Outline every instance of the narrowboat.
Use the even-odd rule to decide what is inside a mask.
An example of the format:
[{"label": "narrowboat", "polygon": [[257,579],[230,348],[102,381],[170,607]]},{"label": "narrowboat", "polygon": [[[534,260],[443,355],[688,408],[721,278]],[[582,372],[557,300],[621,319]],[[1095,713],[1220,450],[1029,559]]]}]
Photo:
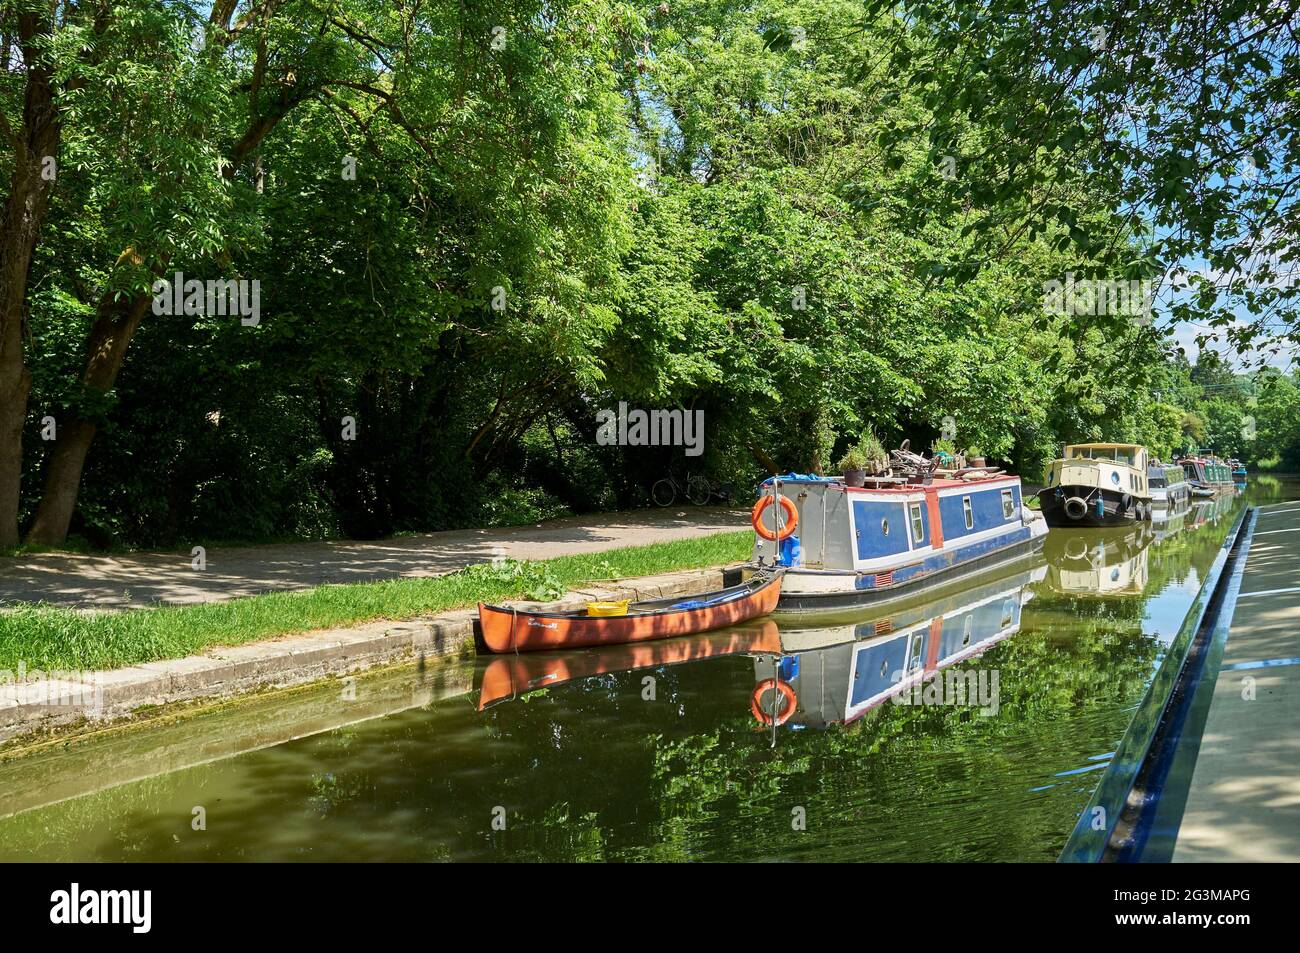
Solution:
[{"label": "narrowboat", "polygon": [[783,570],[772,569],[752,575],[742,583],[712,592],[635,602],[594,602],[578,608],[513,607],[478,604],[479,632],[485,645],[493,653],[544,651],[631,643],[691,634],[739,624],[772,613],[781,590]]},{"label": "narrowboat", "polygon": [[953,667],[980,654],[1019,631],[1023,606],[1032,599],[1032,586],[1042,580],[1046,567],[1041,565],[977,585],[942,599],[919,603],[909,608],[873,613],[854,622],[816,628],[792,628],[783,624],[781,631],[782,655],[754,658],[755,687],[750,700],[750,714],[763,727],[821,728],[850,723],[891,701],[897,704],[946,704],[975,706],[988,716],[997,713],[998,687],[996,671],[958,670]]},{"label": "narrowboat", "polygon": [[1202,449],[1178,461],[1185,471],[1186,477],[1192,488],[1193,495],[1202,498],[1212,498],[1232,492],[1235,488],[1231,468],[1210,450]]},{"label": "narrowboat", "polygon": [[1191,502],[1191,486],[1182,467],[1176,464],[1167,464],[1157,461],[1149,463],[1147,470],[1147,481],[1153,509],[1156,513],[1180,512]]},{"label": "narrowboat", "polygon": [[1041,548],[1048,526],[1023,503],[1019,478],[992,470],[958,471],[948,478],[935,478],[935,461],[892,451],[919,463],[908,476],[867,477],[865,486],[849,486],[842,477],[789,474],[764,481],[750,519],[757,535],[747,574],[786,568],[776,614],[840,611],[933,590],[959,579],[1009,564]]},{"label": "narrowboat", "polygon": [[1227,462],[1231,470],[1234,483],[1238,489],[1245,489],[1247,482],[1248,472],[1246,466],[1241,461],[1231,457]]},{"label": "narrowboat", "polygon": [[1141,444],[1089,443],[1067,446],[1062,457],[1049,464],[1045,476],[1045,487],[1037,493],[1043,515],[1050,526],[1094,527],[1130,524],[1151,519],[1153,506],[1148,480],[1148,452]]}]

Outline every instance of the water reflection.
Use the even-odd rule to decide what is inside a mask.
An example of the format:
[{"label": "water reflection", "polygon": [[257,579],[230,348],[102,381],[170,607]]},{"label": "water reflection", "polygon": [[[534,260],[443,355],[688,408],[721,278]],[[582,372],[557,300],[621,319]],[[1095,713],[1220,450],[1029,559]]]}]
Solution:
[{"label": "water reflection", "polygon": [[1056,532],[1049,534],[1043,552],[1049,564],[1048,580],[1053,589],[1063,594],[1103,597],[1141,594],[1145,590],[1149,578],[1148,549],[1156,535],[1148,523],[1138,523],[1131,526]]},{"label": "water reflection", "polygon": [[[849,724],[890,699],[908,704],[946,697],[942,691],[935,693],[915,691],[950,667],[979,655],[1019,631],[1022,607],[1034,596],[1029,586],[1043,578],[1047,567],[1041,566],[981,584],[955,595],[887,615],[865,618],[861,622],[804,629],[783,627],[780,637],[784,651],[777,657],[755,659],[756,688],[751,698],[751,714],[761,725],[797,728]],[[976,702],[985,697],[982,691],[973,691],[969,701]]]},{"label": "water reflection", "polygon": [[555,687],[571,681],[606,674],[661,668],[725,656],[779,651],[781,642],[777,624],[769,618],[730,629],[660,641],[611,646],[600,649],[545,653],[541,652],[494,656],[481,663],[476,680],[479,695],[478,710],[542,689]]}]

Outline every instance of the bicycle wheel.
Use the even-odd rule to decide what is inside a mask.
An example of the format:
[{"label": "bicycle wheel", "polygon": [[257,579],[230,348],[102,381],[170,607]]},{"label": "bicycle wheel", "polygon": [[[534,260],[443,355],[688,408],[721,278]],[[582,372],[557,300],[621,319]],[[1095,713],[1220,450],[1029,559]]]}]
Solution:
[{"label": "bicycle wheel", "polygon": [[670,479],[665,478],[659,480],[652,486],[651,493],[652,500],[658,505],[662,507],[670,506],[675,501],[676,495],[676,489],[673,483]]},{"label": "bicycle wheel", "polygon": [[688,499],[694,504],[701,506],[709,504],[712,494],[712,489],[708,480],[703,477],[696,476],[688,479],[686,490]]}]

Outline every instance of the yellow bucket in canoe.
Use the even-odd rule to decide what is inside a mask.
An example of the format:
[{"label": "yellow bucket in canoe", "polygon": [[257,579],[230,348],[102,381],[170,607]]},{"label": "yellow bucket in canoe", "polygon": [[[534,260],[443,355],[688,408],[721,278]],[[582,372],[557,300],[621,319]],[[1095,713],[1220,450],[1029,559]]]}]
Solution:
[{"label": "yellow bucket in canoe", "polygon": [[630,600],[595,602],[587,603],[586,609],[588,617],[609,617],[624,616],[628,614]]}]

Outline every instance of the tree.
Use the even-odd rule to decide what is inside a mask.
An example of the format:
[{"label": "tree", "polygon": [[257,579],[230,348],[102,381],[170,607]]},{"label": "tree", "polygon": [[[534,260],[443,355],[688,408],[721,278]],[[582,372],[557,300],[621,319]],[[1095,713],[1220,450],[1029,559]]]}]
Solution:
[{"label": "tree", "polygon": [[[932,154],[953,152],[967,171],[953,182],[948,201],[917,204],[918,213],[967,206],[984,255],[969,262],[972,269],[1005,248],[1007,234],[1034,234],[1060,227],[1062,246],[1073,249],[1080,274],[1098,277],[1164,280],[1183,290],[1167,299],[1166,316],[1196,321],[1243,353],[1258,347],[1261,359],[1294,347],[1300,336],[1294,266],[1300,247],[1295,201],[1300,182],[1300,118],[1294,93],[1300,74],[1299,4],[1266,0],[1148,0],[1137,5],[1117,0],[1002,0],[959,7],[930,0],[908,0],[902,5],[871,0],[867,16],[894,23],[889,67],[921,91],[928,116],[888,131],[883,140],[896,150],[921,139]],[[1141,248],[1131,249],[1084,221],[1076,205],[1078,169],[1084,169],[1090,189],[1108,197],[1132,234],[1146,236]],[[962,135],[972,121],[998,134],[971,144]]]}]

